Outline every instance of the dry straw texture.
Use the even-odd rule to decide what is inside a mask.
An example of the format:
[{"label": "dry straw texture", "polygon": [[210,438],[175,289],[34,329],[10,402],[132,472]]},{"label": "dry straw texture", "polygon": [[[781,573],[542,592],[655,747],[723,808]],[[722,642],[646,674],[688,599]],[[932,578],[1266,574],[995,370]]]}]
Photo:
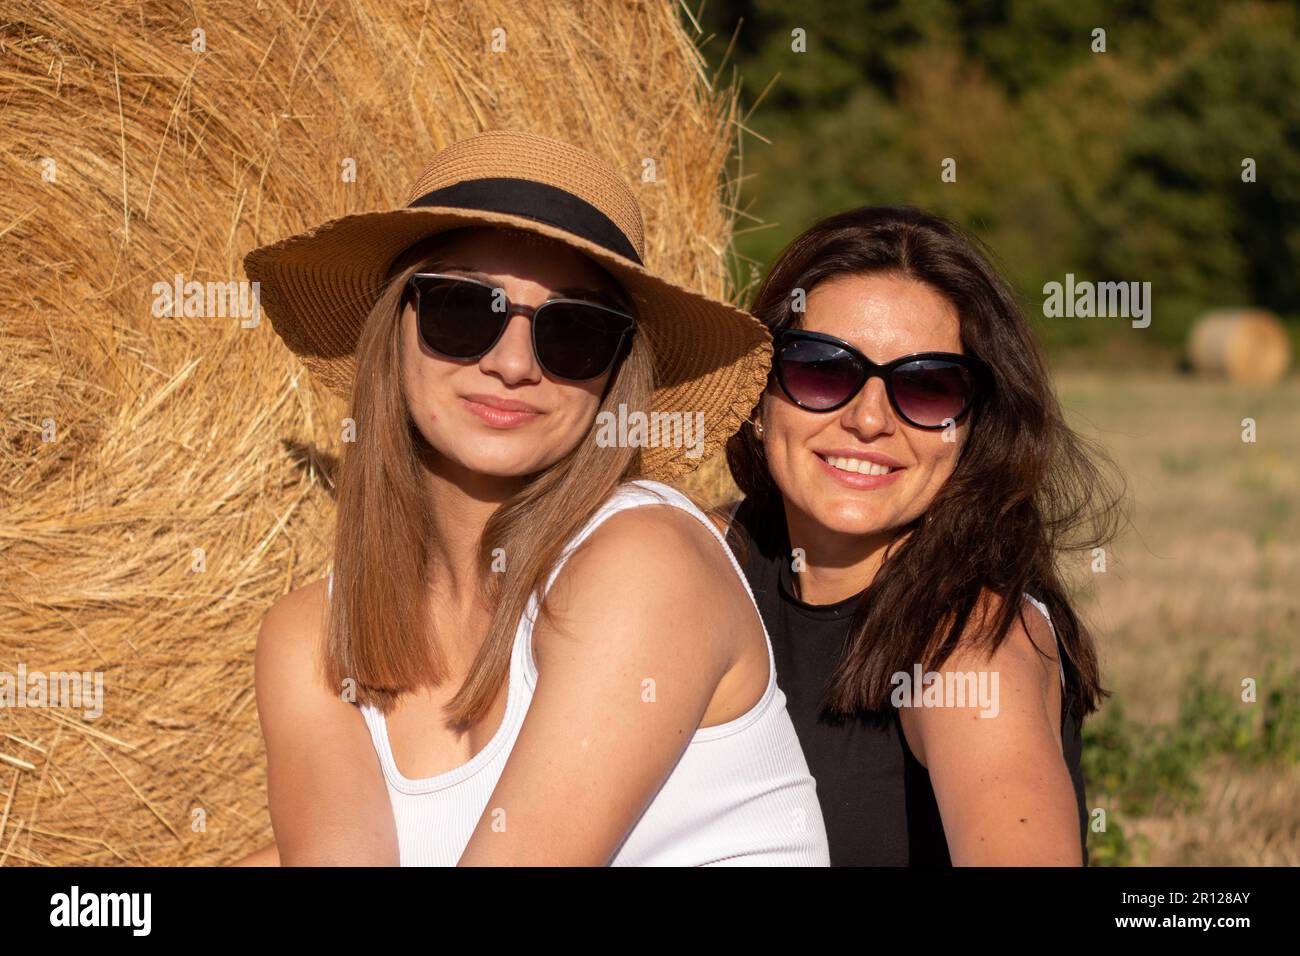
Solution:
[{"label": "dry straw texture", "polygon": [[1229,308],[1213,310],[1199,317],[1190,329],[1188,337],[1188,356],[1192,367],[1199,373],[1212,377],[1224,377],[1233,382],[1258,385],[1276,385],[1284,378],[1290,363],[1290,342],[1285,325],[1274,313],[1260,309]]},{"label": "dry straw texture", "polygon": [[[0,865],[221,863],[268,841],[263,754],[253,692],[252,655],[259,619],[277,596],[322,575],[333,525],[330,477],[339,447],[342,405],[310,380],[265,322],[245,329],[238,318],[162,318],[152,315],[154,282],[239,280],[247,250],[332,216],[403,203],[403,190],[438,147],[484,128],[525,128],[591,148],[625,171],[644,204],[651,267],[711,295],[725,296],[731,186],[717,189],[732,146],[734,94],[707,85],[688,16],[671,3],[357,2],[82,3],[11,2],[0,26],[0,213],[3,376],[0,380],[0,672],[99,671],[104,675],[104,715],[89,721],[77,710],[33,707],[0,709]],[[643,156],[656,159],[658,182],[640,182]],[[490,52],[495,27],[505,30],[506,53]],[[355,160],[356,182],[342,179],[347,159]]]}]

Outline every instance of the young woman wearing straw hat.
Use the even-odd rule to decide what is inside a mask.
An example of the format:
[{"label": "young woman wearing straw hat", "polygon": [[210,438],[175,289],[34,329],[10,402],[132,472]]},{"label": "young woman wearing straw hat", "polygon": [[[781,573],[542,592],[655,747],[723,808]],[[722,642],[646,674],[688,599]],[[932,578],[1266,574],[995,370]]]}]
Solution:
[{"label": "young woman wearing straw hat", "polygon": [[773,640],[781,683],[821,798],[833,865],[1076,865],[1086,861],[1086,811],[1081,759],[1081,724],[1101,695],[1095,646],[1073,611],[1057,562],[1066,546],[1090,548],[1110,536],[1116,511],[1110,476],[1064,422],[1045,364],[1013,295],[973,242],[948,222],[913,209],[866,207],[825,218],[792,242],[771,266],[754,308],[775,336],[774,375],[751,420],[728,444],[731,471],[746,497],[732,516],[730,533]]},{"label": "young woman wearing straw hat", "polygon": [[[322,382],[349,401],[356,434],[342,461],[333,573],[278,600],[262,621],[256,660],[257,701],[267,749],[269,803],[280,863],[289,864],[824,864],[828,854],[816,791],[777,685],[770,645],[741,571],[709,518],[668,484],[724,442],[745,418],[766,381],[771,340],[753,317],[655,276],[642,265],[642,221],[636,197],[613,169],[582,151],[533,134],[482,133],[437,153],[402,209],[345,217],[250,253],[245,265],[276,331]],[[646,412],[704,414],[703,452],[678,446],[596,442],[597,417],[622,407]]]}]

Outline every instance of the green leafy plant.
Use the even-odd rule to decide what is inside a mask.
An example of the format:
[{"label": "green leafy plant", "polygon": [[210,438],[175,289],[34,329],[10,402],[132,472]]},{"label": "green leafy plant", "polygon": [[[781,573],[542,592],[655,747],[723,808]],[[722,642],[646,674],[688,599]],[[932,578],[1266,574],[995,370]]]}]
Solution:
[{"label": "green leafy plant", "polygon": [[1106,833],[1090,833],[1089,849],[1094,865],[1123,865],[1132,858],[1133,847],[1115,817],[1132,817],[1192,810],[1201,796],[1196,777],[1209,760],[1222,757],[1242,766],[1300,763],[1300,673],[1268,672],[1258,679],[1259,699],[1251,704],[1241,700],[1240,686],[1206,675],[1203,660],[1191,673],[1181,693],[1178,717],[1173,723],[1153,725],[1129,719],[1121,700],[1112,700],[1096,718],[1085,722],[1082,762],[1091,805],[1110,805]]}]

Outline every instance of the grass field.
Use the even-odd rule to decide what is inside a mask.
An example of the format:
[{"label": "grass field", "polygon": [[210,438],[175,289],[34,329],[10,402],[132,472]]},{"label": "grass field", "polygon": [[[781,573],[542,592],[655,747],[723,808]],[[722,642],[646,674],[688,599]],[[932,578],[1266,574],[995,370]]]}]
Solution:
[{"label": "grass field", "polygon": [[[1075,428],[1104,444],[1129,480],[1132,522],[1112,548],[1105,574],[1078,574],[1080,607],[1099,638],[1106,685],[1114,694],[1089,731],[1089,806],[1108,808],[1108,832],[1090,838],[1099,862],[1204,865],[1300,864],[1300,545],[1300,385],[1294,378],[1278,388],[1252,388],[1168,375],[1092,376],[1074,373],[1057,380],[1060,397]],[[1250,677],[1257,682],[1257,702],[1242,702],[1242,681]],[[1255,442],[1243,442],[1243,419],[1254,420]]]},{"label": "grass field", "polygon": [[[1066,372],[1057,378],[1058,393],[1074,428],[1104,445],[1126,475],[1131,521],[1107,552],[1105,573],[1093,573],[1091,555],[1072,556],[1067,572],[1075,584],[1078,607],[1098,640],[1105,686],[1114,694],[1084,727],[1089,808],[1105,810],[1105,831],[1090,833],[1091,860],[1100,865],[1300,865],[1300,465],[1300,382],[1293,379],[1276,388],[1250,388],[1162,373],[1133,372],[1121,376]],[[724,467],[715,459],[693,485],[714,501],[728,494]],[[1256,702],[1242,702],[1243,679],[1255,681]],[[1254,421],[1255,442],[1243,442],[1243,418]]]}]

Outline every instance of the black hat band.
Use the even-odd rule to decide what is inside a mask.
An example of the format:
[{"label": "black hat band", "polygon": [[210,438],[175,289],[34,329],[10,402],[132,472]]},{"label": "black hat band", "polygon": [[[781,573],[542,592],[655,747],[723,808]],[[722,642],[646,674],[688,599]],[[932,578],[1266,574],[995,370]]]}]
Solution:
[{"label": "black hat band", "polygon": [[424,194],[410,203],[408,208],[436,206],[470,209],[519,216],[559,228],[630,260],[638,265],[643,264],[633,245],[620,228],[599,209],[572,193],[551,185],[517,178],[481,178],[463,181]]}]

